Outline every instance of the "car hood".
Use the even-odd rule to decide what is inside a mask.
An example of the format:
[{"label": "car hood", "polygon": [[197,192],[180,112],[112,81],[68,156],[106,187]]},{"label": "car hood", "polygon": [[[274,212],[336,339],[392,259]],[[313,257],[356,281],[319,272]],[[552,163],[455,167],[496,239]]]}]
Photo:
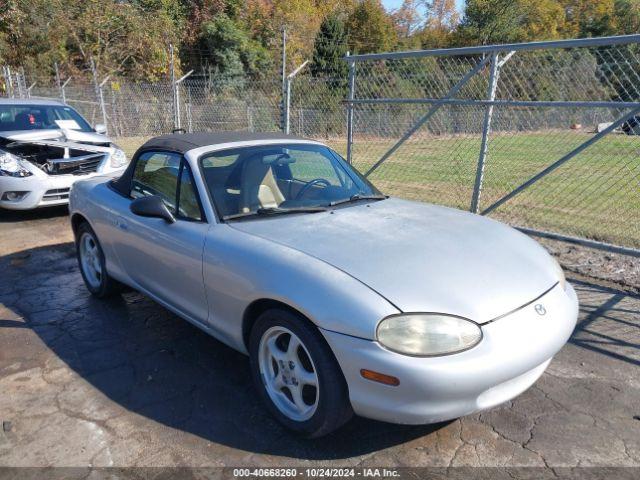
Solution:
[{"label": "car hood", "polygon": [[282,216],[229,222],[233,228],[282,244],[322,260],[347,273],[376,291],[403,312],[437,312],[462,316],[482,324],[531,302],[558,282],[555,266],[550,256],[538,243],[514,229],[488,218],[449,208],[391,198],[386,200],[352,205],[329,212]]},{"label": "car hood", "polygon": [[111,143],[110,137],[94,132],[86,132],[70,129],[42,129],[40,130],[28,130],[8,131],[0,132],[0,137],[15,141],[26,142],[54,140],[64,142],[73,142],[90,144],[103,145]]}]

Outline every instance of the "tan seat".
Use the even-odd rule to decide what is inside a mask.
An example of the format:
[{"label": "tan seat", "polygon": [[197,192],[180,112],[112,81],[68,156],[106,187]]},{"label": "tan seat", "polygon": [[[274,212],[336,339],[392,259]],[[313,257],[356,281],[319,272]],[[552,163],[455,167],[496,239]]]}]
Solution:
[{"label": "tan seat", "polygon": [[284,196],[278,186],[270,165],[263,163],[261,156],[255,156],[248,159],[244,162],[241,178],[241,212],[247,212],[254,211],[258,208],[273,208],[277,207],[285,200]]}]

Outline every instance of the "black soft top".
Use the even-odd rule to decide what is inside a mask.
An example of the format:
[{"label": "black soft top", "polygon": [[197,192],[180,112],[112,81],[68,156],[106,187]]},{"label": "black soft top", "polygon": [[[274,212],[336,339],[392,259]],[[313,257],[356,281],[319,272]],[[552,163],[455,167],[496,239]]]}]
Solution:
[{"label": "black soft top", "polygon": [[231,132],[219,132],[211,133],[205,132],[178,134],[166,134],[152,138],[142,145],[136,152],[127,168],[119,178],[112,181],[111,184],[116,190],[124,195],[128,197],[135,167],[135,160],[142,152],[150,150],[166,150],[178,153],[183,154],[193,149],[205,146],[249,141],[272,140],[281,140],[285,142],[292,140],[309,140],[304,138],[276,132],[262,133],[230,131]]},{"label": "black soft top", "polygon": [[231,132],[221,132],[209,133],[205,132],[178,134],[168,134],[155,137],[147,141],[140,149],[150,149],[159,148],[174,151],[180,153],[184,153],[195,148],[211,145],[249,141],[272,140],[306,140],[303,138],[276,132],[268,133],[238,132],[233,131]]}]

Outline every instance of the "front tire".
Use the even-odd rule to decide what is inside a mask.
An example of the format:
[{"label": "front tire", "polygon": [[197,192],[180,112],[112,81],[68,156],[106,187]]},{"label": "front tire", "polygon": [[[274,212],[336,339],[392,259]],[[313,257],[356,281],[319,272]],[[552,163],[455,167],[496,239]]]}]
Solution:
[{"label": "front tire", "polygon": [[121,284],[109,276],[107,272],[105,259],[103,251],[95,233],[88,223],[79,224],[76,234],[76,253],[80,271],[86,287],[92,295],[98,298],[107,298],[121,291]]},{"label": "front tire", "polygon": [[265,311],[257,320],[251,332],[249,346],[251,370],[254,384],[271,414],[284,426],[305,437],[316,438],[332,432],[348,421],[353,414],[349,400],[347,385],[336,359],[317,328],[302,316],[285,309],[276,308]]}]

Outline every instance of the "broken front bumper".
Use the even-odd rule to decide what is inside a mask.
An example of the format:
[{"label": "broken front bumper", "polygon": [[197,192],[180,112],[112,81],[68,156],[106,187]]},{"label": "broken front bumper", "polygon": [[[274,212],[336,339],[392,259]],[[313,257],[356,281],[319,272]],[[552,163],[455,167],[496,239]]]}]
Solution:
[{"label": "broken front bumper", "polygon": [[18,177],[0,176],[0,208],[15,210],[26,210],[43,207],[67,204],[71,187],[76,181],[100,175],[118,176],[123,172],[125,167],[117,169],[81,175],[48,175],[44,174],[25,177]]}]

